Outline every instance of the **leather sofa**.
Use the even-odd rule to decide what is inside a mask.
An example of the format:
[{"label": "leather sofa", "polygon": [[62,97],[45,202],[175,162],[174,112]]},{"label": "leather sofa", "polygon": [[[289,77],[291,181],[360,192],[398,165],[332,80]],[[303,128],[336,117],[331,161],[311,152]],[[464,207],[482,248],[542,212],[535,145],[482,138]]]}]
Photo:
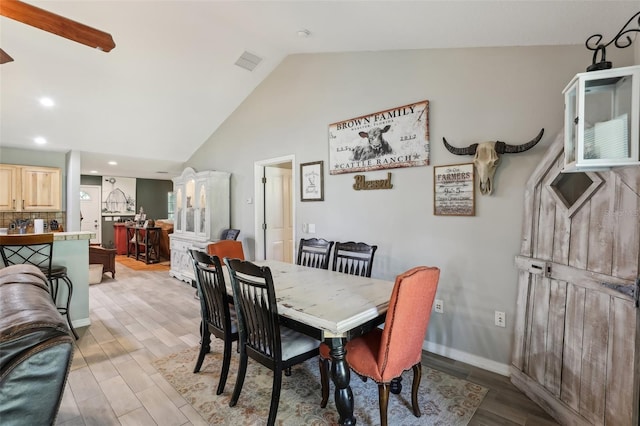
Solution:
[{"label": "leather sofa", "polygon": [[174,229],[173,221],[163,220],[155,220],[155,226],[161,228],[161,234],[159,243],[160,251],[160,257],[165,260],[171,260],[170,251],[170,240],[169,235],[173,233]]},{"label": "leather sofa", "polygon": [[74,341],[66,321],[59,313],[50,296],[47,278],[37,267],[30,265],[14,265],[0,269],[0,354],[0,422],[3,426],[24,425],[51,425],[55,423],[73,357]]}]

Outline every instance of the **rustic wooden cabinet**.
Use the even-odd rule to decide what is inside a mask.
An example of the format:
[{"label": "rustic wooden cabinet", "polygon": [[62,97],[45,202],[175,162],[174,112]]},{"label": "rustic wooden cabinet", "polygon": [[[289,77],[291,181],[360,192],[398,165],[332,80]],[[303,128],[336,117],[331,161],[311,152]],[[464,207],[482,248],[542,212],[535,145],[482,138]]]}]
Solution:
[{"label": "rustic wooden cabinet", "polygon": [[565,155],[563,137],[559,136],[530,178],[526,187],[521,252],[516,258],[519,275],[511,375],[512,382],[564,425],[584,425],[638,426],[640,406],[640,223],[640,166],[622,167],[603,172],[561,173]]},{"label": "rustic wooden cabinet", "polygon": [[230,173],[218,171],[207,171],[197,172],[191,168],[186,168],[179,177],[173,179],[174,184],[175,206],[174,231],[170,236],[171,266],[170,275],[182,280],[189,282],[194,279],[193,268],[188,252],[189,248],[203,249],[212,241],[218,240],[223,229],[229,228],[230,220]]},{"label": "rustic wooden cabinet", "polygon": [[59,211],[61,207],[62,182],[60,169],[45,167],[11,165],[1,164],[0,170],[0,211],[32,212],[53,211]]}]

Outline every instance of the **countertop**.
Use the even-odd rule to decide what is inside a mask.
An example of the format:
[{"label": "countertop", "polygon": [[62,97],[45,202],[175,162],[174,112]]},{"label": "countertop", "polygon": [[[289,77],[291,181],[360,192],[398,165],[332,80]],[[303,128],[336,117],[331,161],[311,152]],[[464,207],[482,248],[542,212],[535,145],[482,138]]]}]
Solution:
[{"label": "countertop", "polygon": [[90,240],[91,238],[95,238],[96,235],[95,232],[87,231],[78,231],[74,232],[57,232],[53,233],[54,235],[54,241],[78,240]]},{"label": "countertop", "polygon": [[[95,238],[96,235],[95,232],[87,231],[77,231],[75,232],[53,232],[54,237],[54,241],[81,240],[90,240],[91,238]],[[33,235],[33,233],[21,234],[11,233],[11,235]]]}]

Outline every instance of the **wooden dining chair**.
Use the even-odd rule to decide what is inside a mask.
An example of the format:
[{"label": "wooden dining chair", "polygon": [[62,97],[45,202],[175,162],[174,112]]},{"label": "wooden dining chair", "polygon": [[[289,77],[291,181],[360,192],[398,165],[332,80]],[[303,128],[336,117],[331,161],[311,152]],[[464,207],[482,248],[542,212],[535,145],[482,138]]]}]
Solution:
[{"label": "wooden dining chair", "polygon": [[201,251],[190,249],[189,253],[193,261],[196,284],[201,306],[201,340],[200,349],[193,373],[199,372],[206,354],[210,351],[211,334],[224,341],[223,359],[219,381],[216,394],[220,395],[224,390],[230,366],[232,342],[239,340],[235,309],[229,306],[224,277],[220,260],[218,256],[211,256]]},{"label": "wooden dining chair", "polygon": [[346,360],[351,369],[362,377],[370,378],[378,384],[380,420],[382,426],[387,426],[387,409],[391,382],[401,377],[403,372],[411,368],[413,372],[413,379],[411,397],[413,414],[417,417],[422,416],[418,404],[418,393],[422,372],[421,360],[423,344],[430,317],[441,271],[435,267],[419,266],[397,276],[391,296],[385,322],[384,329],[375,328],[363,336],[353,339],[346,344]]},{"label": "wooden dining chair", "polygon": [[322,269],[328,269],[331,249],[334,243],[333,241],[328,241],[324,239],[312,238],[310,239],[301,239],[299,245],[297,259],[297,264],[299,265]]},{"label": "wooden dining chair", "polygon": [[238,236],[239,236],[240,230],[238,229],[224,229],[221,234],[220,239],[221,240],[237,240]]},{"label": "wooden dining chair", "polygon": [[[73,325],[70,316],[70,304],[73,293],[73,284],[67,273],[67,267],[52,263],[53,253],[53,233],[43,233],[41,234],[22,234],[0,235],[0,252],[3,261],[6,266],[17,264],[30,264],[39,268],[48,277],[50,294],[60,314],[65,315],[70,329],[76,340],[80,338]],[[61,280],[66,286],[66,295],[59,292]],[[60,303],[57,299],[63,299]]]},{"label": "wooden dining chair", "polygon": [[350,241],[348,242],[336,242],[334,248],[333,260],[332,265],[332,270],[345,273],[367,277],[371,277],[371,273],[373,264],[374,256],[377,249],[377,245],[371,245],[361,242],[357,242]]},{"label": "wooden dining chair", "polygon": [[214,242],[207,244],[207,253],[211,255],[215,255],[222,259],[226,257],[233,258],[237,258],[243,260],[245,259],[242,242],[233,240],[221,240]]},{"label": "wooden dining chair", "polygon": [[261,267],[247,261],[225,258],[225,263],[229,270],[233,292],[234,302],[238,315],[240,342],[240,360],[235,387],[229,405],[234,407],[238,400],[243,386],[249,357],[272,370],[274,374],[270,407],[267,425],[272,426],[275,422],[279,403],[283,371],[306,360],[318,355],[318,341],[310,337],[281,325],[276,302],[276,297],[271,270],[267,267]]}]

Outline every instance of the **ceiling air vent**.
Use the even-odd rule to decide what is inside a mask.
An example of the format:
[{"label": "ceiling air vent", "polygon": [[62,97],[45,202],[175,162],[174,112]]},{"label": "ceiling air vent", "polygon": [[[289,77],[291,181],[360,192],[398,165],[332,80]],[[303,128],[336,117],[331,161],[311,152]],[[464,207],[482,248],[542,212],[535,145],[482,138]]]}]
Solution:
[{"label": "ceiling air vent", "polygon": [[256,67],[263,59],[249,52],[245,51],[234,64],[249,71],[253,71]]}]

